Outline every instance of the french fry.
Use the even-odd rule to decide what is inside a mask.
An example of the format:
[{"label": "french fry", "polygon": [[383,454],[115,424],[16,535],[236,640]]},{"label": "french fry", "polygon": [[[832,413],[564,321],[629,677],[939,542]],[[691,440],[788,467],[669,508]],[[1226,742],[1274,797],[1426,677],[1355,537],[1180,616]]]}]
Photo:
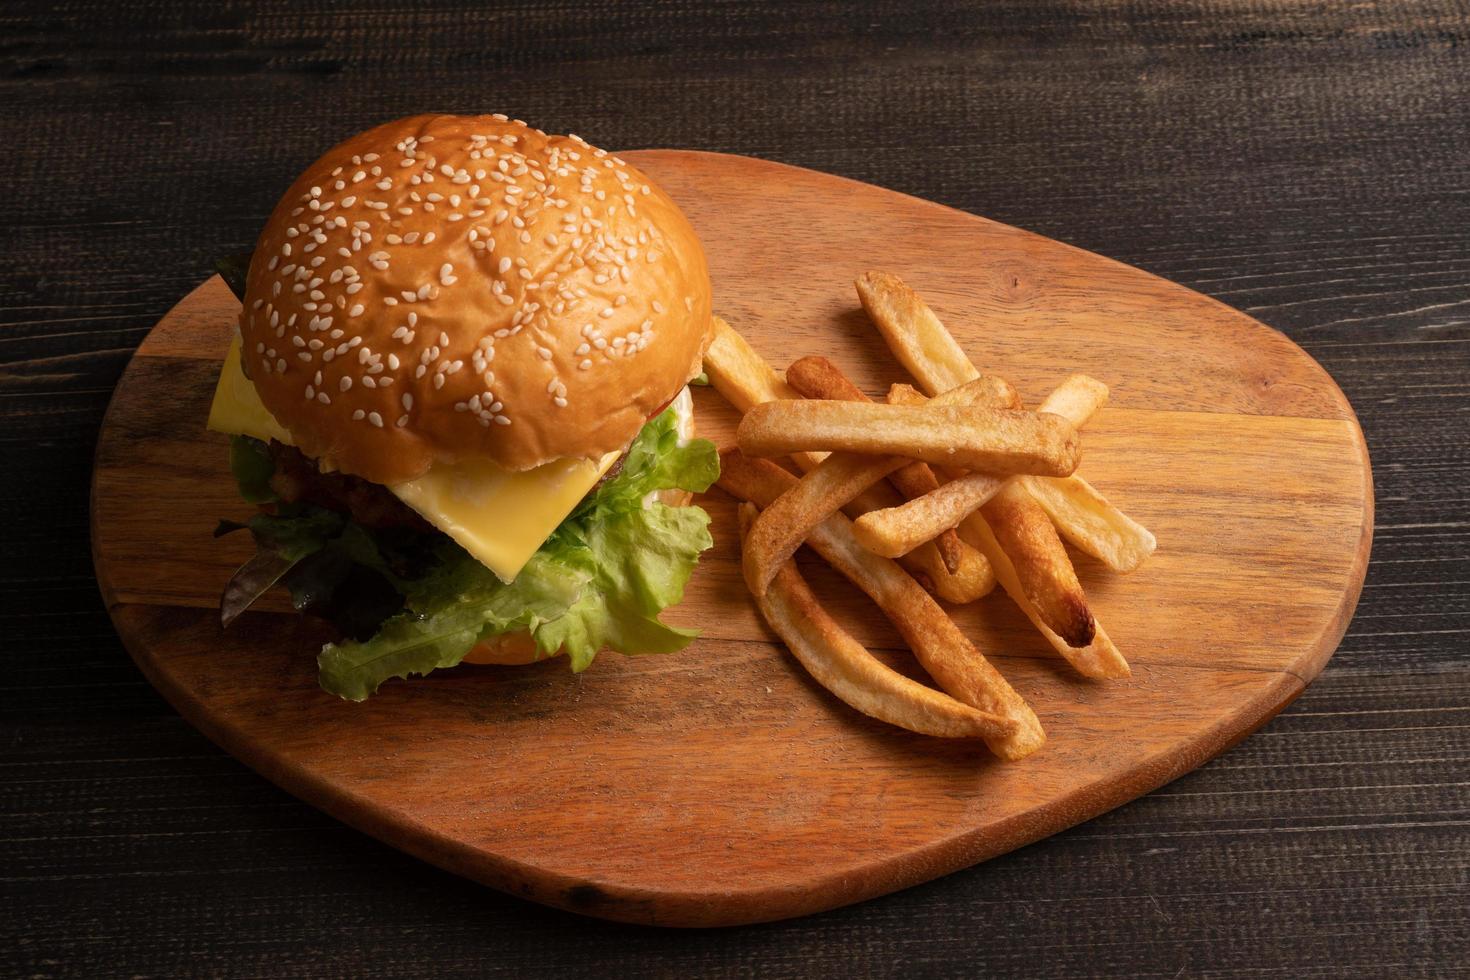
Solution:
[{"label": "french fry", "polygon": [[1038,411],[1062,416],[1079,429],[1083,428],[1106,404],[1110,392],[1103,382],[1083,374],[1071,374],[1044,399]]},{"label": "french fry", "polygon": [[996,494],[1009,481],[1007,477],[972,472],[964,473],[924,495],[910,500],[897,507],[867,513],[855,521],[854,532],[859,542],[874,553],[888,557],[897,557],[909,552],[945,529],[951,531],[967,516]]},{"label": "french fry", "polygon": [[1058,476],[1069,475],[1076,467],[1081,452],[1076,430],[1068,421],[1057,415],[978,407],[912,406],[821,400],[768,402],[749,409],[737,428],[737,442],[748,455],[777,456],[799,451],[822,450],[901,456],[973,470]]},{"label": "french fry", "polygon": [[[938,599],[955,604],[964,604],[974,601],[992,590],[996,581],[983,554],[972,546],[968,546],[967,554],[975,557],[976,561],[962,560],[958,570],[950,572],[932,541],[899,558],[899,563]],[[867,512],[898,506],[903,500],[892,487],[882,481],[861,493],[842,508],[849,518],[856,518]],[[808,458],[817,454],[797,454],[796,461],[805,472],[810,472],[816,464],[807,465]]]},{"label": "french fry", "polygon": [[[703,358],[703,367],[716,391],[742,415],[755,405],[773,401],[797,399],[801,397],[748,343],[744,337],[719,316],[712,316],[712,337]],[[796,462],[805,469],[812,469],[825,457],[823,453],[795,453]]]},{"label": "french fry", "polygon": [[[1102,561],[1115,571],[1126,573],[1138,567],[1155,549],[1156,541],[1152,533],[1109,503],[1105,497],[1078,475],[1063,478],[1039,478],[1023,477],[1019,480],[1049,515],[1063,536],[1081,550]],[[1073,375],[1043,402],[1040,410],[1062,415],[1080,429],[1107,402],[1108,390],[1103,383],[1082,375]]]},{"label": "french fry", "polygon": [[1153,534],[1106,500],[1104,496],[1078,475],[1065,478],[1021,477],[1023,484],[1053,521],[1062,535],[1078,549],[1101,561],[1115,572],[1125,573],[1133,571],[1151,555],[1157,545]]},{"label": "french fry", "polygon": [[741,558],[746,585],[757,598],[765,595],[770,582],[810,533],[811,528],[833,514],[858,494],[906,463],[899,457],[877,457],[834,452],[763,510],[745,541]]},{"label": "french fry", "polygon": [[[812,677],[843,702],[869,716],[921,734],[953,738],[1004,738],[1017,728],[1013,720],[976,709],[894,671],[873,656],[827,614],[791,560],[782,564],[766,593],[756,597],[757,606],[768,623]],[[750,503],[740,504],[741,536],[747,540],[757,513]]]},{"label": "french fry", "polygon": [[[979,372],[931,310],[896,276],[871,271],[856,282],[859,298],[893,353],[931,395],[978,376]],[[1064,491],[1049,494],[1044,505],[1063,535],[1076,546],[1119,572],[1133,571],[1156,547],[1154,536],[1090,488],[1070,483],[1079,477],[1071,476],[1061,479],[1068,484]],[[1028,491],[1035,489],[1028,479]]]},{"label": "french fry", "polygon": [[[903,554],[946,529],[953,529],[969,514],[983,505],[1000,490],[1003,481],[993,475],[981,473],[951,473],[952,481],[926,495],[915,497],[896,508],[868,513],[856,521],[854,530],[860,542],[876,553],[890,557]],[[1102,406],[1107,399],[1107,386],[1085,375],[1073,374],[1054,390],[1043,403],[1041,411],[1060,415],[1080,429]],[[923,405],[928,399],[911,386],[897,383],[889,389],[890,404]]]},{"label": "french fry", "polygon": [[[763,402],[797,397],[797,393],[750,347],[743,337],[720,318],[715,317],[713,335],[703,363],[717,391],[739,411]],[[991,591],[996,580],[983,557],[972,546],[956,571],[951,572],[933,544],[926,544],[903,556],[900,563],[925,583],[941,600],[958,604],[968,603]],[[890,488],[880,483],[861,494],[844,508],[850,516],[857,516],[867,511],[892,507],[902,502]],[[797,453],[792,457],[803,470],[813,470],[827,454],[821,453]]]},{"label": "french fry", "polygon": [[[828,359],[818,356],[809,356],[792,363],[786,370],[786,381],[806,398],[857,401],[870,401],[869,397],[857,387]],[[932,470],[926,463],[914,462],[890,474],[889,481],[906,497],[912,499],[921,497],[937,489],[939,484]],[[984,562],[984,557],[960,539],[952,527],[932,538],[950,574],[957,572],[970,553],[979,561]],[[997,407],[1019,408],[1019,397],[1012,388],[1007,403]],[[902,554],[913,548],[906,548]]]},{"label": "french fry", "polygon": [[1095,630],[1091,644],[1084,648],[1074,648],[1048,627],[1035,607],[1026,596],[1014,564],[996,539],[993,530],[980,514],[972,514],[959,526],[961,537],[986,553],[1002,586],[1037,629],[1048,641],[1079,673],[1089,677],[1104,679],[1128,677],[1131,672],[1129,666],[1100,623],[1094,620]]},{"label": "french fry", "polygon": [[[994,564],[996,553],[1006,558],[1009,577],[1001,577],[999,568],[994,569],[1004,588],[1042,630],[1054,647],[1082,672],[1105,670],[1111,673],[1093,673],[1088,676],[1117,676],[1119,662],[1126,671],[1126,663],[1109,641],[1101,653],[1091,652],[1098,626],[1053,524],[1038,503],[1014,480],[1006,480],[980,511],[989,518],[984,535],[987,556]],[[1048,403],[1074,411],[1078,421],[1086,422],[1106,398],[1106,386],[1080,375],[1073,375],[1048,398]],[[912,405],[925,397],[908,385],[893,385],[889,398]],[[968,523],[961,525],[961,536],[980,547],[975,532],[965,533]],[[948,472],[957,482],[973,480],[976,474]],[[860,519],[870,524],[884,512],[875,512]]]},{"label": "french fry", "polygon": [[[760,513],[743,551],[743,570],[747,585],[755,596],[761,596],[780,567],[800,546],[812,528],[866,489],[909,463],[904,457],[864,455],[835,451]],[[986,405],[1005,399],[1012,393],[1004,382],[982,378],[938,396],[932,401],[939,406]]]},{"label": "french fry", "polygon": [[[813,529],[808,541],[819,554],[874,599],[898,629],[918,659],[942,689],[965,704],[1015,721],[1017,729],[1008,735],[985,739],[988,748],[1003,759],[1018,759],[1039,749],[1046,740],[1039,721],[1027,703],[979,652],[923,588],[895,563],[863,549],[851,535],[850,521],[836,513]],[[719,485],[734,496],[767,507],[797,479],[771,461],[749,458],[734,449],[722,452]]]},{"label": "french fry", "polygon": [[869,271],[855,281],[855,286],[861,303],[899,361],[931,396],[972,380],[980,374],[950,333],[923,300],[899,278],[890,274]]},{"label": "french fry", "polygon": [[713,387],[738,411],[743,413],[758,404],[771,401],[797,399],[801,396],[751,348],[746,340],[720,317],[714,316],[712,320],[712,338],[705,352],[703,366]]},{"label": "french fry", "polygon": [[1072,648],[1085,648],[1093,641],[1095,624],[1085,595],[1058,535],[1048,516],[1019,484],[1008,481],[979,509],[1005,553],[1015,557],[1014,566],[1023,592],[1038,611],[1043,622]]}]

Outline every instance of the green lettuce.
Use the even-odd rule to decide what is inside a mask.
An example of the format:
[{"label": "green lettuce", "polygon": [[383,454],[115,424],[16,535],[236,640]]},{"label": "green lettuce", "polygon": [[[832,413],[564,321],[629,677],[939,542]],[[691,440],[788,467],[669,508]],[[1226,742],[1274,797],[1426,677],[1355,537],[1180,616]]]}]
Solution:
[{"label": "green lettuce", "polygon": [[276,502],[277,497],[270,485],[270,480],[274,473],[274,463],[270,455],[269,447],[261,441],[245,436],[236,435],[231,438],[230,451],[230,469],[237,483],[240,494],[245,501],[256,504]]},{"label": "green lettuce", "polygon": [[325,644],[318,658],[320,684],[325,690],[352,701],[364,700],[389,678],[426,674],[434,669],[455,666],[482,638],[517,629],[535,629],[547,620],[561,615],[577,601],[588,581],[579,571],[558,564],[538,552],[513,583],[504,583],[470,557],[434,579],[442,589],[433,595],[420,594],[415,607],[388,619],[369,640]]},{"label": "green lettuce", "polygon": [[[235,614],[277,580],[290,589],[296,608],[328,615],[349,638],[324,646],[318,658],[322,688],[347,699],[364,700],[385,681],[457,665],[477,643],[501,633],[529,630],[543,655],[565,648],[573,671],[583,671],[602,648],[631,654],[671,652],[683,648],[697,633],[659,622],[659,613],[678,602],[701,552],[712,545],[707,515],[696,507],[671,507],[650,498],[660,490],[704,491],[718,477],[718,454],[706,439],[680,443],[675,412],[666,411],[643,427],[616,473],[585,498],[509,584],[502,581],[445,535],[368,530],[333,512],[306,505],[278,505],[276,515],[258,514],[246,525],[222,525],[222,529],[248,526],[260,553],[242,571],[245,587],[235,588]],[[258,444],[232,446],[232,469],[247,500],[268,492],[269,458]]]},{"label": "green lettuce", "polygon": [[644,428],[626,456],[621,472],[581,505],[542,548],[560,563],[588,571],[591,585],[565,614],[533,631],[539,650],[548,654],[564,646],[574,671],[584,670],[602,647],[626,653],[662,653],[682,649],[698,632],[664,624],[657,619],[661,610],[679,602],[700,552],[712,545],[706,512],[694,507],[671,507],[655,501],[644,506],[646,494],[671,487],[703,492],[719,476],[718,456],[713,445],[702,439],[680,446],[673,413],[668,411]]},{"label": "green lettuce", "polygon": [[215,261],[214,267],[236,298],[243,302],[245,298],[247,276],[253,253],[245,252],[225,256]]}]

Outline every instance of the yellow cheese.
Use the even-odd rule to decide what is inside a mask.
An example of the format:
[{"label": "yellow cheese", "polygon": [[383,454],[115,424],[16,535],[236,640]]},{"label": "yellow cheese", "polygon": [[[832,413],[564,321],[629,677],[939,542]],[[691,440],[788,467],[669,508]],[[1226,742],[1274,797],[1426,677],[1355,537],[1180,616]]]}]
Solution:
[{"label": "yellow cheese", "polygon": [[[597,461],[559,460],[525,472],[508,471],[483,458],[434,465],[423,477],[387,488],[437,528],[445,532],[504,581],[512,581],[525,564],[621,454],[614,452]],[[212,402],[208,425],[211,430],[292,444],[291,436],[270,414],[240,367],[240,341],[237,335],[228,352]]]},{"label": "yellow cheese", "polygon": [[508,471],[485,459],[464,460],[454,464],[436,464],[421,478],[389,487],[391,491],[507,582],[513,578],[621,454],[614,451],[598,462],[568,459],[560,460],[523,472]]},{"label": "yellow cheese", "polygon": [[289,432],[279,424],[262,403],[250,379],[245,376],[241,364],[241,335],[235,333],[223,364],[210,410],[207,425],[210,430],[232,435],[248,435],[263,441],[274,439],[287,445],[295,445]]}]

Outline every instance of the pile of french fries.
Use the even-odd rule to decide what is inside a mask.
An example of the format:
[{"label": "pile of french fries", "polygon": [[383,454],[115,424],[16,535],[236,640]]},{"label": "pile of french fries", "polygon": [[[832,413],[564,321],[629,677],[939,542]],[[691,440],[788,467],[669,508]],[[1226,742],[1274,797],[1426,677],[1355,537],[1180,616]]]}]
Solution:
[{"label": "pile of french fries", "polygon": [[[1109,389],[1095,378],[1072,374],[1033,411],[1024,410],[1018,392],[1002,378],[981,373],[922,299],[896,276],[870,271],[856,282],[858,298],[896,357],[918,385],[893,384],[884,402],[874,402],[823,357],[806,357],[790,365],[783,376],[759,357],[740,334],[718,317],[704,367],[714,388],[742,414],[735,448],[722,451],[721,487],[740,500],[743,576],[764,618],[808,671],[842,701],[873,717],[925,735],[980,738],[1001,759],[1019,759],[1041,748],[1046,737],[1032,708],[960,630],[935,598],[954,604],[973,602],[1000,584],[1047,640],[1079,673],[1092,678],[1126,678],[1130,667],[1091,610],[1062,539],[1121,574],[1137,568],[1155,548],[1155,538],[1074,473],[1081,455],[1078,432],[1105,405]],[[831,618],[799,573],[792,557],[804,542],[877,602],[942,691],[918,683],[884,665]],[[772,461],[789,456],[803,476]]]}]

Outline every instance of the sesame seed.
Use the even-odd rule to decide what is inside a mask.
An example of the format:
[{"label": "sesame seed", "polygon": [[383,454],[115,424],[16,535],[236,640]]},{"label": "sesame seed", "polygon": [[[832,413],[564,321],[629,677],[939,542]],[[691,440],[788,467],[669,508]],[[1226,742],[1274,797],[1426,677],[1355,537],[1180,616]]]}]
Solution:
[{"label": "sesame seed", "polygon": [[378,428],[382,428],[383,424],[382,418],[378,412],[374,411],[369,413],[368,418],[371,424]]},{"label": "sesame seed", "polygon": [[353,412],[352,417],[353,420],[358,421],[365,419],[365,413],[363,409],[358,409]]}]

